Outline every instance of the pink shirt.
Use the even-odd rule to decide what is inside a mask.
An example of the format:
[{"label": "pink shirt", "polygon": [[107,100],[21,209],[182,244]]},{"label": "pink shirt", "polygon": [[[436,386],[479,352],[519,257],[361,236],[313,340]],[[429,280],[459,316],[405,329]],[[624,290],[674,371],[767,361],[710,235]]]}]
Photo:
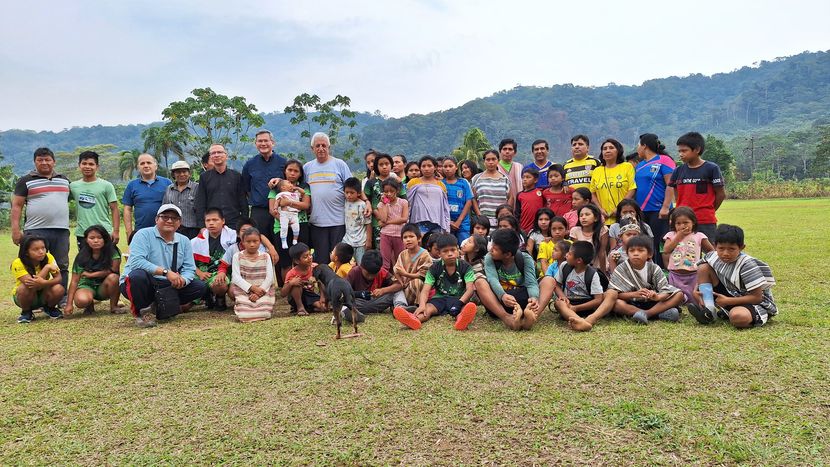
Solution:
[{"label": "pink shirt", "polygon": [[[686,237],[678,243],[674,250],[670,253],[667,266],[669,270],[674,270],[695,271],[698,269],[697,264],[701,256],[701,248],[702,240],[708,237],[700,232],[694,232]],[[672,239],[678,234],[674,231],[670,231],[664,236],[664,240]]]},{"label": "pink shirt", "polygon": [[[387,219],[401,218],[405,206],[409,206],[407,200],[400,198],[396,198],[395,202],[388,205],[388,215]],[[380,233],[384,235],[396,237],[400,237],[403,224],[387,224],[381,228]]]}]

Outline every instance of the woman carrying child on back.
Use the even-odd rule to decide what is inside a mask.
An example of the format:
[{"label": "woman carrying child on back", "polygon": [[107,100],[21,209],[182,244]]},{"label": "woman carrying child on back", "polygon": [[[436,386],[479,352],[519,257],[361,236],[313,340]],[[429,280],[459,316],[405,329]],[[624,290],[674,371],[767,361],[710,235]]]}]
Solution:
[{"label": "woman carrying child on back", "polygon": [[33,309],[44,307],[45,314],[53,319],[63,318],[63,314],[56,307],[63,295],[64,289],[61,283],[61,273],[53,256],[48,253],[45,240],[41,237],[33,235],[24,235],[20,243],[18,256],[12,263],[10,267],[16,284],[12,290],[12,298],[14,303],[22,309],[21,314],[18,319],[18,323],[29,323],[34,320]]},{"label": "woman carrying child on back", "polygon": [[697,265],[701,258],[703,253],[707,253],[715,249],[705,234],[697,231],[697,217],[692,209],[686,206],[674,208],[671,212],[669,218],[670,231],[664,237],[665,242],[664,246],[663,259],[669,270],[668,282],[682,291],[686,298],[685,302],[694,302],[693,293],[697,286]]},{"label": "woman carrying child on back", "polygon": [[241,245],[242,249],[234,254],[232,266],[232,282],[231,291],[235,300],[234,311],[239,321],[243,323],[269,319],[275,302],[274,271],[270,256],[261,250],[260,231],[254,227],[250,227],[241,234]]},{"label": "woman carrying child on back", "polygon": [[81,247],[73,263],[72,270],[72,277],[67,295],[67,302],[63,311],[65,315],[73,314],[74,306],[84,310],[84,314],[93,313],[95,301],[109,300],[111,313],[117,314],[126,313],[126,308],[118,304],[120,292],[119,287],[119,275],[121,259],[121,253],[113,243],[109,234],[102,225],[93,225],[85,230]]}]

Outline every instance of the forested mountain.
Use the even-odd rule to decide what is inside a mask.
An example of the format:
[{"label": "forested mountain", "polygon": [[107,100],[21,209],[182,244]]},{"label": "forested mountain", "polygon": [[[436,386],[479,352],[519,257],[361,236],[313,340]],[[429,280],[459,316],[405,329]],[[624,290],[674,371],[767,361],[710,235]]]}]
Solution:
[{"label": "forested mountain", "polygon": [[[640,133],[653,132],[659,134],[671,150],[679,134],[693,130],[730,140],[733,148],[739,149],[745,136],[784,135],[796,130],[810,134],[814,126],[830,123],[830,52],[805,53],[794,56],[761,62],[753,66],[711,76],[696,75],[649,80],[639,86],[580,87],[568,84],[545,87],[515,87],[446,111],[388,119],[376,114],[360,113],[357,120],[362,146],[407,154],[447,154],[460,143],[462,135],[472,127],[481,128],[493,144],[505,136],[519,141],[520,160],[529,158],[529,144],[538,137],[550,141],[553,159],[562,160],[568,152],[568,138],[577,133],[587,134],[597,145],[604,137],[616,137],[630,150]],[[29,170],[33,148],[46,145],[54,150],[71,151],[78,147],[109,143],[126,150],[143,147],[139,133],[149,125],[128,125],[124,126],[74,128],[55,133],[14,130],[0,132],[0,149],[18,173]],[[307,144],[298,138],[300,129],[291,126],[287,115],[267,112],[265,125],[276,134],[279,152],[304,152]]]}]

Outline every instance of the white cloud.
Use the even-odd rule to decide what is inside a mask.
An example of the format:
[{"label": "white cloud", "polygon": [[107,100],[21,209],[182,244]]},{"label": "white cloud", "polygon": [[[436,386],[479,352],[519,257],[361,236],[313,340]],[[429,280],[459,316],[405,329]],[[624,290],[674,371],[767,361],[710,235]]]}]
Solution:
[{"label": "white cloud", "polygon": [[393,116],[442,110],[519,84],[547,86],[567,82],[584,85],[637,84],[644,80],[674,75],[723,72],[760,60],[830,47],[830,31],[824,23],[830,12],[830,3],[823,1],[697,2],[693,4],[655,1],[623,2],[606,1],[554,2],[519,0],[511,2],[437,1],[272,2],[203,0],[111,2],[89,0],[80,2],[55,2],[49,5],[16,2],[0,7],[0,128],[58,129],[76,125],[129,123],[156,121],[167,102],[185,97],[192,88],[209,86],[225,94],[243,95],[264,111],[282,110],[296,94],[309,91],[328,97],[336,93],[349,95],[356,110],[379,110]]}]

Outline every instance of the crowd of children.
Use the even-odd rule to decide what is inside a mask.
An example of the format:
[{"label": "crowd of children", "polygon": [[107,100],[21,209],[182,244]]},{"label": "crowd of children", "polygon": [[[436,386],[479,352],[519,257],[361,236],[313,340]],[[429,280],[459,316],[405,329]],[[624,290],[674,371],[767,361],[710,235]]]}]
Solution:
[{"label": "crowd of children", "polygon": [[[543,174],[548,183],[539,188],[540,171],[532,167],[525,168],[514,204],[496,202],[511,196],[499,175],[495,150],[485,154],[486,170],[468,180],[455,159],[426,156],[416,163],[377,154],[372,164],[374,176],[364,183],[354,177],[344,180],[345,237],[330,251],[330,264],[315,264],[310,247],[300,240],[301,212],[277,207],[281,245],[290,259],[288,265],[250,218],[243,218],[234,230],[225,224],[221,209],[207,208],[204,217],[205,228],[192,241],[197,277],[209,286],[204,298],[206,307],[224,311],[230,299],[240,323],[269,319],[279,293],[297,316],[339,308],[342,319],[364,321],[367,315],[391,310],[394,317],[409,329],[418,329],[434,316],[450,315],[457,330],[465,330],[475,318],[478,304],[512,331],[531,329],[549,306],[576,331],[590,331],[604,316],[614,313],[644,325],[655,319],[678,322],[683,304],[700,323],[710,323],[720,316],[739,328],[763,325],[777,310],[769,288],[775,283],[768,265],[743,253],[744,233],[737,225],[714,225],[714,214],[721,202],[722,182],[713,180],[717,166],[701,160],[702,140],[684,135],[677,143],[685,167],[673,175],[669,184],[685,202],[671,210],[662,252],[655,249],[653,234],[636,200],[625,198],[607,213],[595,204],[590,189],[566,187],[564,167],[553,163]],[[64,310],[55,309],[64,292],[59,271],[42,238],[27,235],[11,268],[16,282],[12,296],[22,311],[19,322],[29,322],[38,307],[53,318],[72,313],[76,307],[90,313],[96,301],[109,301],[112,313],[120,313],[118,279],[121,255],[104,227],[95,225],[86,229],[73,268]],[[275,186],[270,199],[298,198],[305,188],[300,180],[285,179]],[[696,191],[703,195],[695,197],[688,180],[699,175]],[[661,257],[667,273],[654,261]],[[294,233],[289,246],[287,232]]]}]

